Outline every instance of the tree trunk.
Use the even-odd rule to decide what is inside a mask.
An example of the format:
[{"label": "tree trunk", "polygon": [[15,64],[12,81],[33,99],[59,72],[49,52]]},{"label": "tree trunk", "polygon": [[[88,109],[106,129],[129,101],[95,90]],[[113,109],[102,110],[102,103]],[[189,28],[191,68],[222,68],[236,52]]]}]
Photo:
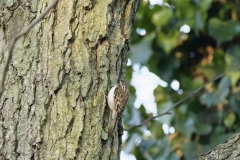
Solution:
[{"label": "tree trunk", "polygon": [[240,132],[239,132],[233,136],[230,138],[229,138],[227,142],[220,144],[213,149],[209,151],[205,154],[198,158],[197,160],[239,160],[240,158]]},{"label": "tree trunk", "polygon": [[[55,8],[50,11],[28,34],[20,38],[15,47],[6,78],[5,89],[1,98],[0,119],[1,124],[0,135],[0,159],[69,159],[91,160],[96,159],[120,159],[122,128],[118,127],[113,137],[108,138],[107,132],[111,121],[110,110],[107,106],[105,96],[111,87],[116,84],[119,79],[125,77],[125,68],[127,60],[127,53],[129,49],[130,35],[139,1],[137,0],[106,1],[84,0],[77,1],[71,0],[60,0]],[[1,76],[11,38],[40,14],[51,3],[47,1],[25,1],[0,1],[0,41],[1,55],[0,59],[1,67]]]}]

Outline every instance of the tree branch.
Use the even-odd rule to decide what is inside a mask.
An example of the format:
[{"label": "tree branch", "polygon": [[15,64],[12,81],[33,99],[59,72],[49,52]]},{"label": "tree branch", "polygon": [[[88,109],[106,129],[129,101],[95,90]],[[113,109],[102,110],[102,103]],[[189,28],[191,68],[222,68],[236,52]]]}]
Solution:
[{"label": "tree branch", "polygon": [[234,68],[236,68],[239,64],[240,66],[240,62],[239,62],[235,64],[227,70],[213,79],[207,82],[203,85],[197,89],[187,96],[180,100],[171,107],[166,111],[162,113],[155,116],[152,116],[147,119],[141,123],[137,125],[134,125],[128,128],[127,128],[123,130],[127,131],[131,129],[139,127],[154,119],[162,116],[167,114],[171,114],[170,111],[177,107],[180,104],[187,100],[193,96],[201,90],[210,83],[211,83],[217,80],[222,77],[228,72]]},{"label": "tree branch", "polygon": [[3,72],[1,79],[0,92],[0,97],[1,97],[4,90],[4,84],[6,77],[7,72],[9,67],[9,63],[12,56],[12,52],[13,52],[16,41],[22,36],[26,34],[41,20],[51,9],[52,8],[57,4],[59,0],[54,0],[54,2],[47,7],[42,13],[42,14],[30,23],[30,25],[20,31],[20,33],[16,34],[11,41],[9,48],[9,50],[6,61],[4,65]]}]

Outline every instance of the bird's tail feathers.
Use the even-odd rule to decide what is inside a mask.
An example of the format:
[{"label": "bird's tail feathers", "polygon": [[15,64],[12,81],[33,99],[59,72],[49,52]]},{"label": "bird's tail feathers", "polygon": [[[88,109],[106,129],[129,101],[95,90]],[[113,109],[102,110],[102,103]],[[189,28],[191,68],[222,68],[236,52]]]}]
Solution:
[{"label": "bird's tail feathers", "polygon": [[108,130],[108,137],[111,137],[114,130],[117,122],[117,118],[114,118],[111,124],[111,125]]}]

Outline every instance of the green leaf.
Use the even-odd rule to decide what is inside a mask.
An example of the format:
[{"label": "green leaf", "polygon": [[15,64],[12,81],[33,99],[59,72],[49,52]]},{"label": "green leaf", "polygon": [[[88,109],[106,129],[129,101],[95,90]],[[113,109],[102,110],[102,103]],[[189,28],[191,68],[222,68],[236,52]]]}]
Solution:
[{"label": "green leaf", "polygon": [[131,114],[132,112],[131,116],[131,120],[128,121],[128,125],[130,125],[130,126],[139,124],[141,121],[141,116],[139,110],[134,107],[131,107]]},{"label": "green leaf", "polygon": [[[157,117],[157,121],[162,123],[163,124],[165,123],[170,124],[170,123],[174,117],[175,113],[174,109],[173,111],[170,112],[172,113],[167,115],[161,116],[158,118]],[[173,105],[172,102],[168,101],[166,102],[168,103],[163,104],[156,109],[158,109],[158,113],[160,114],[166,111],[167,110]]]},{"label": "green leaf", "polygon": [[157,40],[162,49],[168,54],[169,54],[172,49],[177,45],[179,38],[179,36],[180,32],[176,30],[174,31],[172,31],[166,34],[162,32],[158,35]]},{"label": "green leaf", "polygon": [[145,153],[148,149],[154,145],[155,141],[151,139],[149,140],[142,140],[140,144],[139,148],[142,153]]},{"label": "green leaf", "polygon": [[[168,137],[164,137],[161,141],[159,140],[157,141],[161,143],[158,143],[157,150],[155,148],[155,152],[157,153],[153,154],[153,157],[152,155],[153,159],[162,160],[166,160],[167,157],[171,154],[171,150],[170,143],[167,138]],[[165,147],[162,147],[163,146]]]},{"label": "green leaf", "polygon": [[197,123],[195,126],[196,130],[196,133],[200,135],[205,135],[209,134],[212,130],[212,126],[208,124],[201,123]]},{"label": "green leaf", "polygon": [[166,136],[164,132],[163,131],[162,127],[162,123],[160,123],[157,121],[152,121],[151,125],[149,126],[148,127],[148,128],[151,132],[151,137],[153,137],[157,139],[162,138]]},{"label": "green leaf", "polygon": [[[165,80],[163,81],[168,81],[172,75],[174,70],[179,67],[180,64],[178,60],[174,57],[170,55],[167,56],[161,59],[161,63],[158,64],[158,67],[156,72],[155,70],[155,74],[160,75],[161,79]],[[154,59],[154,57],[153,57],[150,59],[151,63]],[[162,52],[161,54],[163,54]]]},{"label": "green leaf", "polygon": [[211,6],[212,0],[201,0],[201,4],[200,2],[201,9],[203,12],[208,10]]},{"label": "green leaf", "polygon": [[[225,57],[225,59],[229,67],[239,62],[240,60],[240,47],[237,45],[233,45],[235,46],[231,46],[227,51]],[[238,67],[234,69],[227,73],[227,76],[230,77],[231,83],[232,86],[236,86],[237,83],[240,78],[239,65]]]},{"label": "green leaf", "polygon": [[177,121],[174,126],[176,129],[176,130],[180,132],[183,136],[188,137],[190,138],[192,133],[196,132],[195,131],[194,123],[194,119],[192,118],[188,118],[185,122],[184,124],[182,121]]},{"label": "green leaf", "polygon": [[236,63],[239,62],[240,58],[240,46],[238,45],[234,45],[230,47],[229,47],[227,51],[226,52],[225,59],[228,65],[231,66]]},{"label": "green leaf", "polygon": [[204,93],[203,95],[202,93],[201,99],[200,97],[201,102],[207,106],[209,108],[214,104],[218,103],[218,99],[217,101],[216,96],[215,98],[213,93]]},{"label": "green leaf", "polygon": [[223,42],[231,40],[238,34],[240,33],[240,23],[235,21],[230,20],[228,21],[223,21],[217,18],[212,18],[209,20],[208,27],[208,31],[211,36],[218,42],[218,46],[219,45]]},{"label": "green leaf", "polygon": [[192,80],[192,88],[198,88],[204,84],[204,80],[201,78],[194,78],[196,79]]},{"label": "green leaf", "polygon": [[132,152],[133,148],[134,150],[135,145],[135,141],[140,138],[141,138],[139,134],[133,133],[128,141],[128,142],[125,147],[124,150],[127,154],[128,153]]},{"label": "green leaf", "polygon": [[229,128],[231,128],[233,125],[236,119],[236,116],[234,112],[231,112],[227,114],[224,119],[224,125]]},{"label": "green leaf", "polygon": [[214,66],[207,65],[202,67],[201,68],[201,69],[208,79],[213,79],[216,74],[216,70],[215,70]]},{"label": "green leaf", "polygon": [[194,31],[197,36],[199,31],[199,30],[203,29],[204,25],[203,27],[202,13],[202,11],[201,13],[199,9],[198,11],[197,9],[196,13],[195,17],[196,16],[195,20]]},{"label": "green leaf", "polygon": [[219,103],[224,103],[226,98],[229,93],[229,91],[230,81],[228,77],[223,77],[225,78],[222,78],[217,90],[209,93],[206,93],[202,94],[201,98],[200,99],[203,104],[207,105],[207,107],[209,107],[213,105],[217,105]]},{"label": "green leaf", "polygon": [[240,105],[240,100],[238,100],[236,96],[231,96],[230,100],[230,104],[233,110],[238,114],[238,115],[240,119],[240,108],[239,103]]},{"label": "green leaf", "polygon": [[172,12],[171,8],[165,7],[161,7],[161,10],[157,12],[156,12],[153,14],[152,19],[153,24],[155,24],[157,26],[161,26],[166,24],[167,23],[168,23],[172,16]]},{"label": "green leaf", "polygon": [[186,143],[185,142],[182,146],[182,149],[184,156],[186,160],[191,160],[195,159],[201,155],[203,152],[204,154],[204,152],[203,148],[198,144],[190,141]]},{"label": "green leaf", "polygon": [[142,64],[147,63],[152,54],[152,50],[149,44],[152,40],[154,37],[153,33],[152,35],[150,35],[142,40],[138,43],[133,45],[131,45],[130,54],[130,58],[132,62],[132,64],[140,63]]},{"label": "green leaf", "polygon": [[188,105],[186,104],[181,104],[178,108],[178,109],[182,114],[186,114]]},{"label": "green leaf", "polygon": [[212,136],[210,138],[210,142],[211,148],[215,147],[219,144],[224,142],[228,140],[227,139],[231,137],[234,133],[227,133],[229,134],[223,133],[214,133],[216,134],[212,134]]}]

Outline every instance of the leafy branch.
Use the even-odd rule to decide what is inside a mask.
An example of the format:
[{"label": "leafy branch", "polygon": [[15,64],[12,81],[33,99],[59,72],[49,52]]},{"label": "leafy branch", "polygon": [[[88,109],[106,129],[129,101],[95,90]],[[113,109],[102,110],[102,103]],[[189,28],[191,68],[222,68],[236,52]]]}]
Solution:
[{"label": "leafy branch", "polygon": [[227,70],[221,74],[217,76],[213,79],[207,82],[203,85],[197,89],[187,96],[177,102],[171,107],[166,111],[162,113],[155,116],[152,116],[145,120],[141,123],[137,125],[134,125],[128,128],[124,129],[126,131],[139,127],[143,126],[145,124],[150,121],[155,119],[164,115],[171,114],[170,111],[177,107],[180,104],[192,97],[196,94],[206,86],[211,83],[219,79],[224,76],[225,76],[226,73],[240,65],[240,62],[238,62],[235,64]]},{"label": "leafy branch", "polygon": [[16,41],[22,36],[28,33],[42,18],[57,4],[59,0],[54,0],[52,4],[51,4],[43,11],[41,15],[32,21],[32,23],[30,23],[30,25],[20,31],[20,33],[16,34],[11,41],[10,45],[9,50],[6,61],[4,65],[3,72],[1,79],[0,92],[0,97],[1,97],[4,90],[4,84],[6,77],[7,72],[9,67],[10,60],[12,56],[12,53],[14,49]]}]

